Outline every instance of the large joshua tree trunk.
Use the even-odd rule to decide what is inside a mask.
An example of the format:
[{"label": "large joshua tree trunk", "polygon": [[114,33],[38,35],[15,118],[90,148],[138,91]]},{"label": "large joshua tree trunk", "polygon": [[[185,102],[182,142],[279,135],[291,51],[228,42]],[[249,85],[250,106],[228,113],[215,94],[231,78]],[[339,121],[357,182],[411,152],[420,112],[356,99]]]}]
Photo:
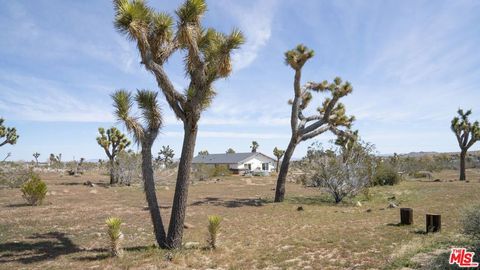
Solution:
[{"label": "large joshua tree trunk", "polygon": [[115,172],[115,168],[114,170],[115,163],[113,158],[111,158],[110,161],[110,185],[112,185],[116,183]]},{"label": "large joshua tree trunk", "polygon": [[144,182],[144,188],[145,194],[149,209],[151,218],[153,224],[155,237],[158,244],[161,248],[167,248],[166,241],[165,231],[160,213],[160,208],[159,208],[157,199],[153,172],[152,157],[151,151],[152,143],[146,142],[142,144],[142,171]]},{"label": "large joshua tree trunk", "polygon": [[297,144],[294,138],[292,138],[285,152],[278,177],[277,182],[275,197],[275,202],[283,202],[285,193],[285,189],[286,179],[288,173],[290,161]]},{"label": "large joshua tree trunk", "polygon": [[197,121],[186,119],[184,126],[184,137],[182,150],[180,159],[173,204],[167,239],[167,244],[169,248],[177,248],[181,247],[182,241],[187,202],[191,168],[197,134],[198,128]]},{"label": "large joshua tree trunk", "polygon": [[466,166],[465,162],[466,156],[467,151],[465,150],[461,150],[460,157],[460,176],[459,180],[463,181],[466,180]]}]

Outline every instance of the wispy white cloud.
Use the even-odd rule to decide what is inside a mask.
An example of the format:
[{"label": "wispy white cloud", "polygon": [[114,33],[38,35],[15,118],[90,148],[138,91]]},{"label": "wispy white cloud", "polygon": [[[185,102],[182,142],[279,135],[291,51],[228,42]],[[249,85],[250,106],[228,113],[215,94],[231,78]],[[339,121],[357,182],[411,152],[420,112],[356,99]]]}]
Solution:
[{"label": "wispy white cloud", "polygon": [[260,50],[267,45],[272,33],[272,23],[274,16],[276,5],[276,0],[264,0],[249,2],[239,1],[223,2],[222,5],[224,11],[230,13],[234,20],[238,21],[239,27],[246,36],[246,43],[242,46],[241,50],[235,52],[233,56],[233,64],[236,71],[248,67],[257,57]]}]

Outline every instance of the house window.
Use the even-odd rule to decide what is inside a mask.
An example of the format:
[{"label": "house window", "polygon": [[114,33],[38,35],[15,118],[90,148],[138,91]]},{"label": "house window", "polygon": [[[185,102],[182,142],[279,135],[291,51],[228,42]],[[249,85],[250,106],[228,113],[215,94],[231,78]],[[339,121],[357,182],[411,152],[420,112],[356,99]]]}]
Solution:
[{"label": "house window", "polygon": [[262,170],[264,171],[268,171],[269,169],[269,163],[262,163]]},{"label": "house window", "polygon": [[247,170],[251,170],[251,164],[244,164],[244,168]]}]

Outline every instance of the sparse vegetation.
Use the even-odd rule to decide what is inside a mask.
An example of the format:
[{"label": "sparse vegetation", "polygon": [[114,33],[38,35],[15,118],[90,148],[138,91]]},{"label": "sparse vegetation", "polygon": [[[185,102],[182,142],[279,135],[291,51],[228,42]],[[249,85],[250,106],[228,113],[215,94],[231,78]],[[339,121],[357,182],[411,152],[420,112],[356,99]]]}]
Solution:
[{"label": "sparse vegetation", "polygon": [[285,151],[280,149],[276,147],[275,147],[273,151],[273,155],[277,158],[276,165],[276,172],[280,171],[279,170],[280,162],[280,160],[283,156],[285,152]]},{"label": "sparse vegetation", "polygon": [[463,229],[463,233],[474,238],[474,239],[480,243],[480,207],[479,203],[469,207],[464,213],[461,221]]},{"label": "sparse vegetation", "polygon": [[260,146],[257,141],[252,141],[250,148],[251,148],[251,152],[255,153],[259,147]]},{"label": "sparse vegetation", "polygon": [[401,177],[396,170],[393,165],[390,164],[386,162],[379,162],[374,175],[372,184],[381,186],[388,185],[395,185],[401,182]]},{"label": "sparse vegetation", "polygon": [[230,149],[227,149],[226,153],[229,154],[234,154],[235,152],[236,151],[232,148],[228,148]]},{"label": "sparse vegetation", "polygon": [[21,187],[21,191],[23,194],[24,199],[31,205],[35,206],[37,205],[41,205],[46,196],[47,192],[47,186],[45,182],[41,180],[39,176],[35,174],[31,174],[30,179],[24,183]]},{"label": "sparse vegetation", "polygon": [[121,231],[121,228],[122,220],[116,217],[108,217],[105,222],[107,226],[108,230],[108,234],[110,242],[110,251],[112,256],[116,257],[120,257],[123,255],[123,251],[121,247],[121,241],[123,237],[123,235]]}]

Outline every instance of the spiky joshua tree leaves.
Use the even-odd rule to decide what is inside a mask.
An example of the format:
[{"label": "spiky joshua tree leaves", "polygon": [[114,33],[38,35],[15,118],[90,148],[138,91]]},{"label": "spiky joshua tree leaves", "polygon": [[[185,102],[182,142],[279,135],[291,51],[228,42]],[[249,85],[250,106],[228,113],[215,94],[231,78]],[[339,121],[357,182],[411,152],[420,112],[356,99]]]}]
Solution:
[{"label": "spiky joshua tree leaves", "polygon": [[126,149],[131,143],[128,139],[125,134],[121,133],[121,131],[114,127],[112,127],[106,131],[101,126],[98,130],[100,135],[96,138],[97,142],[104,150],[106,154],[109,159],[110,165],[110,185],[115,184],[119,181],[115,177],[114,169],[115,163],[115,159],[118,153]]},{"label": "spiky joshua tree leaves", "polygon": [[105,222],[107,226],[108,230],[108,233],[110,241],[110,249],[112,256],[116,257],[120,257],[123,255],[123,251],[121,247],[121,243],[120,243],[123,237],[121,230],[122,219],[114,217],[108,217]]},{"label": "spiky joshua tree leaves", "polygon": [[471,110],[465,111],[459,108],[458,112],[458,116],[454,117],[451,123],[451,130],[455,133],[459,146],[461,150],[460,155],[460,180],[466,180],[466,175],[465,160],[467,153],[468,149],[473,146],[476,141],[480,140],[480,125],[478,121],[476,121],[473,123],[470,122],[469,117],[472,112]]},{"label": "spiky joshua tree leaves", "polygon": [[280,149],[276,147],[275,147],[273,151],[273,155],[277,158],[276,167],[276,172],[278,172],[279,168],[280,160],[283,156],[285,153],[285,151]]},{"label": "spiky joshua tree leaves", "polygon": [[169,145],[165,146],[162,146],[162,149],[158,152],[158,156],[156,160],[156,161],[161,162],[167,167],[171,165],[173,163],[174,151]]},{"label": "spiky joshua tree leaves", "polygon": [[[213,83],[219,79],[228,77],[232,70],[231,59],[232,51],[239,48],[244,41],[243,34],[235,28],[230,34],[223,34],[212,28],[206,28],[201,25],[202,18],[208,8],[204,0],[186,0],[176,11],[176,19],[166,13],[156,11],[151,8],[142,0],[114,0],[115,16],[114,25],[122,33],[137,44],[144,67],[153,74],[169,105],[176,115],[184,124],[184,136],[178,171],[173,205],[168,234],[168,247],[173,248],[181,247],[190,173],[198,128],[198,122],[202,113],[210,104],[216,93],[213,88]],[[176,51],[184,54],[184,66],[186,75],[190,82],[184,91],[175,88],[164,68],[164,64]]]},{"label": "spiky joshua tree leaves", "polygon": [[[0,147],[5,145],[8,144],[15,145],[19,137],[16,132],[16,128],[12,127],[8,127],[4,126],[4,119],[2,118],[0,118]],[[3,139],[3,143],[2,141]]]},{"label": "spiky joshua tree leaves", "polygon": [[256,152],[259,147],[259,145],[257,141],[252,141],[252,143],[250,147],[251,148],[251,152],[254,153]]},{"label": "spiky joshua tree leaves", "polygon": [[[112,95],[114,101],[115,113],[118,120],[123,122],[129,132],[133,134],[134,139],[137,144],[141,145],[142,163],[142,173],[144,184],[144,190],[154,229],[154,233],[158,244],[161,248],[167,248],[165,231],[155,191],[155,184],[154,179],[151,149],[162,125],[162,115],[157,100],[157,93],[145,90],[138,90],[134,98],[129,91],[119,90]],[[130,114],[135,100],[141,113],[142,122],[138,117]]]},{"label": "spiky joshua tree leaves", "polygon": [[216,215],[210,215],[212,216],[208,216],[208,223],[209,221],[208,230],[208,237],[207,242],[210,248],[212,249],[216,249],[217,245],[217,241],[221,225],[222,218],[220,216]]},{"label": "spiky joshua tree leaves", "polygon": [[[285,153],[278,177],[277,182],[275,198],[275,202],[283,202],[285,193],[285,183],[291,157],[296,147],[300,142],[308,140],[328,131],[333,133],[338,136],[346,133],[354,120],[354,116],[347,116],[345,108],[343,104],[338,102],[341,98],[351,93],[353,89],[349,82],[344,82],[338,77],[331,83],[324,81],[319,83],[313,82],[309,82],[302,87],[301,82],[302,69],[305,63],[314,56],[314,51],[303,45],[298,45],[297,47],[285,53],[285,63],[295,71],[294,80],[294,98],[288,102],[292,106],[291,119],[291,128],[292,132],[291,139]],[[304,115],[303,111],[307,108],[313,98],[313,93],[330,93],[330,97],[325,98],[321,106],[317,109],[317,113],[309,116]]]}]

